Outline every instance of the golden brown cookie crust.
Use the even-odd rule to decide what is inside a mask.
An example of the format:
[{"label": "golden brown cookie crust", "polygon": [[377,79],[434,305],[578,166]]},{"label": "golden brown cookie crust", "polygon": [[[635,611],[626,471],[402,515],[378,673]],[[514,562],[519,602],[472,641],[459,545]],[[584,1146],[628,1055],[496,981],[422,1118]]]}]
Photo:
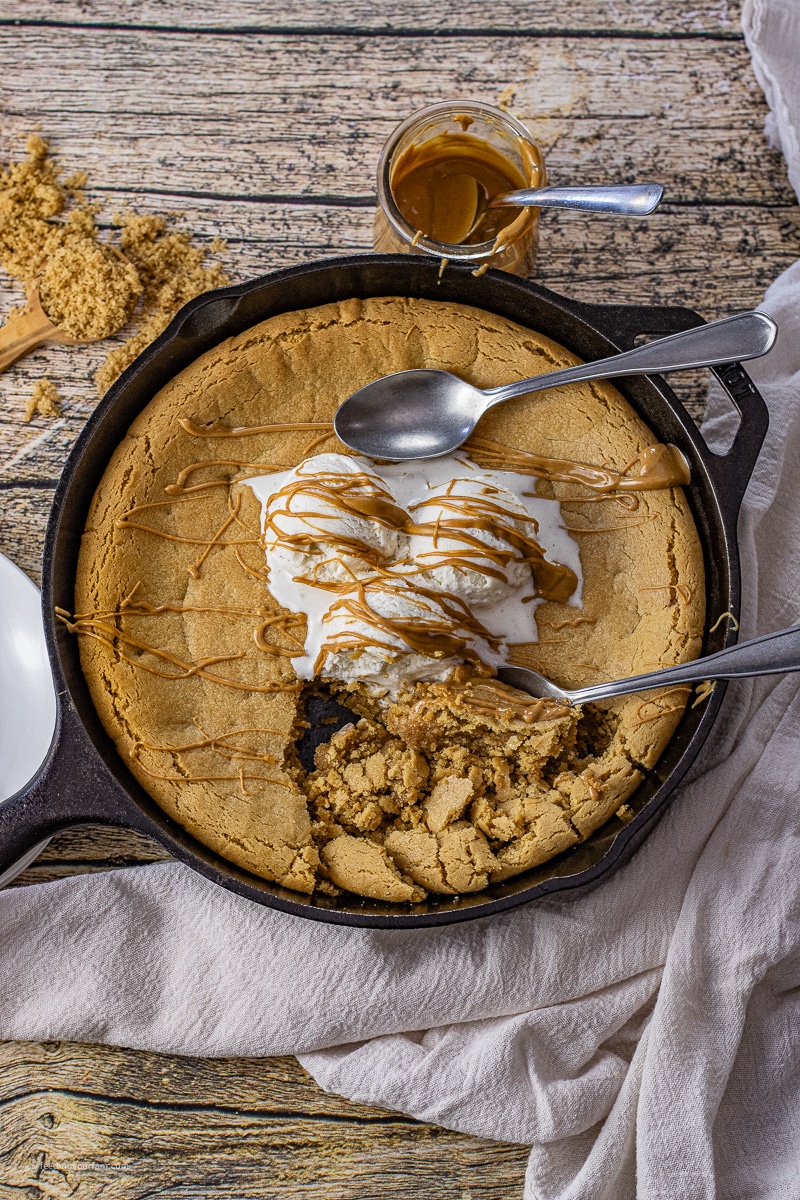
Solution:
[{"label": "golden brown cookie crust", "polygon": [[[341,829],[331,842],[312,818],[292,746],[298,730],[298,690],[289,658],[263,653],[255,636],[288,650],[292,631],[267,622],[282,611],[266,590],[258,504],[247,486],[201,486],[296,465],[323,431],[308,429],[221,439],[191,436],[180,420],[236,426],[329,422],[343,398],[378,375],[413,367],[443,367],[484,388],[572,364],[576,357],[546,338],[495,315],[460,305],[390,297],[333,304],[274,317],[204,354],[162,389],[133,423],[102,478],[87,520],[76,579],[75,614],[94,614],[80,639],[81,661],[99,715],[133,774],[165,810],[199,840],[241,867],[304,893],[323,880],[380,898],[402,901],[422,899],[421,887],[439,891],[471,890],[526,869],[585,837],[615,813],[665,747],[685,705],[687,689],[622,699],[606,706],[616,728],[602,755],[561,789],[559,803],[532,795],[511,840],[490,842],[471,814],[476,798],[460,805],[441,791],[427,798],[429,820],[416,831]],[[685,495],[679,488],[639,493],[633,510],[573,484],[539,482],[538,494],[557,497],[582,552],[584,609],[546,603],[537,610],[540,642],[517,648],[514,658],[569,686],[578,686],[690,659],[698,655],[706,609],[702,551]],[[564,387],[497,407],[481,422],[480,437],[534,453],[623,469],[656,439],[611,384],[594,382]],[[186,479],[183,495],[169,495],[182,470],[202,462]],[[312,452],[344,450],[331,433]],[[140,612],[141,603],[182,611]]]}]

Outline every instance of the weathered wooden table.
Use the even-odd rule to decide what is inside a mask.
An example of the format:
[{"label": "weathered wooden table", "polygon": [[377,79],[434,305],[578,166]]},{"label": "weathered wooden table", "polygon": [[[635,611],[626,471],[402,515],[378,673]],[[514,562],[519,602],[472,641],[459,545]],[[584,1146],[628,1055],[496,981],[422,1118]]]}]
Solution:
[{"label": "weathered wooden table", "polygon": [[[800,255],[800,219],[781,159],[762,136],[766,108],[740,34],[736,0],[643,0],[599,5],[590,0],[447,0],[434,7],[426,0],[301,0],[280,4],[235,0],[204,7],[177,0],[0,0],[0,132],[4,142],[39,125],[68,171],[85,168],[107,213],[129,201],[139,212],[180,210],[201,239],[227,238],[226,264],[236,279],[330,254],[370,249],[376,160],[382,142],[396,122],[424,103],[456,97],[490,101],[512,88],[511,110],[528,123],[546,150],[551,179],[560,183],[659,180],[668,198],[654,218],[637,223],[552,212],[543,218],[538,279],[555,290],[588,300],[689,304],[710,319],[757,303],[767,284]],[[466,1197],[497,1200],[522,1195],[525,1148],[479,1141],[323,1095],[293,1060],[193,1060],[85,1045],[0,1044],[0,1197],[223,1198]],[[104,351],[39,350],[0,378],[0,550],[38,579],[44,526],[63,458],[97,399],[90,377]],[[132,836],[86,827],[59,835],[20,884],[151,861],[162,852]],[[62,419],[22,424],[22,413],[34,381],[47,373],[57,380],[67,400]],[[704,378],[677,382],[695,414],[701,410]],[[0,278],[0,312],[21,297]]]}]

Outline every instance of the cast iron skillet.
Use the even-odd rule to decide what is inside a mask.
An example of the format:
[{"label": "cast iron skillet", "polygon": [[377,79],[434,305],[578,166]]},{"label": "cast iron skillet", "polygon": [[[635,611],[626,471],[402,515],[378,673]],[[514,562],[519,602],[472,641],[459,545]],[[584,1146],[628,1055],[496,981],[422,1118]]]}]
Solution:
[{"label": "cast iron skillet", "polygon": [[[99,721],[80,668],[77,640],[53,619],[54,605],[72,611],[77,556],[87,511],[104,468],[135,417],[165,383],[207,349],[277,313],[354,297],[397,295],[462,302],[497,313],[547,335],[587,360],[630,348],[638,334],[662,334],[700,325],[704,320],[690,309],[586,304],[564,298],[534,284],[494,270],[476,279],[467,267],[449,266],[439,280],[439,263],[425,257],[360,255],[292,268],[198,297],[181,310],[167,329],[118,380],[92,415],[69,457],[55,495],[44,549],[43,606],[47,643],[59,705],[57,727],[47,759],[29,786],[0,805],[0,875],[56,830],[79,823],[96,822],[128,827],[157,840],[175,857],[213,881],[251,900],[305,917],[348,925],[399,928],[445,924],[490,915],[554,892],[586,888],[620,865],[644,839],[702,746],[723,701],[723,683],[701,707],[687,710],[665,753],[628,802],[635,815],[626,826],[615,817],[585,842],[543,865],[473,896],[437,898],[413,907],[394,906],[349,895],[309,898],[261,879],[223,859],[190,836],[155,804],[128,770]],[[719,458],[709,451],[674,393],[658,376],[614,381],[661,441],[677,443],[691,463],[692,479],[688,492],[705,554],[709,626],[720,613],[739,611],[740,582],[736,532],[738,509],[769,423],[766,406],[740,364],[732,363],[715,372],[741,414],[741,425],[729,453]],[[725,620],[704,639],[704,653],[711,653],[736,639]],[[315,740],[331,735],[328,723]]]}]

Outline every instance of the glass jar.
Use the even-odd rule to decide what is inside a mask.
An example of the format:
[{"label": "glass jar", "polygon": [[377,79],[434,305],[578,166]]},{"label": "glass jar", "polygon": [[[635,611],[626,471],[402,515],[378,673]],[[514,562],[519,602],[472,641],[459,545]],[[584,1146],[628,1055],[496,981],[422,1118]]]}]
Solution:
[{"label": "glass jar", "polygon": [[[453,160],[452,151],[466,158],[483,159],[487,168],[501,167],[493,173],[497,180],[507,176],[508,186],[496,187],[494,191],[546,185],[546,173],[543,153],[525,126],[503,110],[475,102],[448,102],[431,105],[411,115],[392,132],[379,158],[377,182],[378,196],[373,242],[375,250],[382,253],[406,252],[430,255],[448,261],[475,263],[477,269],[498,268],[520,275],[529,275],[534,268],[538,239],[538,209],[532,208],[490,210],[494,217],[506,223],[485,241],[437,240],[418,228],[399,207],[392,184],[400,187],[399,177],[413,156],[436,165],[437,155]],[[444,181],[449,189],[456,188],[461,178],[469,194],[465,197],[443,188],[443,205],[448,206],[460,200],[466,214],[475,192],[475,180],[459,174],[455,165],[455,175]],[[461,219],[467,236],[481,236],[480,223],[468,235],[469,217]]]}]

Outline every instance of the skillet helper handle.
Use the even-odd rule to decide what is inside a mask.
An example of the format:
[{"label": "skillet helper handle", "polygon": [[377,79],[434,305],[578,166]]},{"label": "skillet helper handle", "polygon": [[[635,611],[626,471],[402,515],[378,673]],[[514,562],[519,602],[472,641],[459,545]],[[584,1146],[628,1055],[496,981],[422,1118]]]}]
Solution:
[{"label": "skillet helper handle", "polygon": [[69,708],[59,711],[56,732],[47,757],[33,780],[14,796],[0,802],[0,879],[25,856],[59,830],[78,824],[93,823],[117,825],[150,833],[143,813],[135,806],[91,746],[76,715]]},{"label": "skillet helper handle", "polygon": [[27,309],[11,318],[0,330],[0,372],[4,371],[22,356],[47,341],[52,339],[54,328],[52,324],[40,309]]},{"label": "skillet helper handle", "polygon": [[737,515],[769,427],[769,413],[765,402],[749,376],[740,363],[734,362],[713,369],[714,374],[739,413],[741,420],[732,444],[724,455],[712,454],[710,464],[718,489],[733,515]]}]

